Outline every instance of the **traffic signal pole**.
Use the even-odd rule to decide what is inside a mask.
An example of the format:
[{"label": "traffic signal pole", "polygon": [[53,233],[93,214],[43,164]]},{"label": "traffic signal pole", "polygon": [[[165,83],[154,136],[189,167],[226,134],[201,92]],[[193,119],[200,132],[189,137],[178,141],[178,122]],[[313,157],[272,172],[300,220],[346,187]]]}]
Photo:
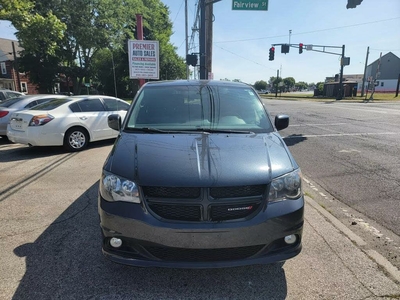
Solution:
[{"label": "traffic signal pole", "polygon": [[[339,86],[336,100],[341,100],[344,94],[343,91],[343,70],[344,66],[350,64],[350,58],[345,56],[345,45],[339,46],[335,46],[313,45],[306,45],[302,43],[296,44],[287,44],[271,44],[270,53],[270,57],[269,60],[273,60],[273,55],[271,55],[275,50],[274,46],[281,46],[281,52],[285,54],[289,52],[290,47],[297,48],[299,49],[299,54],[303,53],[303,47],[308,51],[312,51],[341,56],[340,65],[340,75]],[[330,48],[343,49],[341,54],[338,53],[325,51],[326,48]],[[322,48],[322,50],[317,50],[314,48]]]},{"label": "traffic signal pole", "polygon": [[337,96],[336,100],[342,100],[344,94],[343,87],[343,77],[344,61],[345,49],[345,45],[343,45],[342,48],[341,65],[340,72],[339,87]]}]

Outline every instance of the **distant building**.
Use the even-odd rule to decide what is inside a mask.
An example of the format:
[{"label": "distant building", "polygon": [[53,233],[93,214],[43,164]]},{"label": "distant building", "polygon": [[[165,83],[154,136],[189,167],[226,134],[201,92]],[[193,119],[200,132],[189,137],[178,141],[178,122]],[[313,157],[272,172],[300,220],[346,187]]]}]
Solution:
[{"label": "distant building", "polygon": [[375,82],[375,92],[395,92],[400,74],[400,58],[391,52],[388,52],[379,59],[379,58],[372,63],[367,66],[366,73],[366,79],[365,88],[369,87],[368,86],[369,82]]},{"label": "distant building", "polygon": [[[23,49],[19,46],[18,41],[0,38],[0,88],[3,88],[22,92],[28,94],[36,94],[38,93],[36,85],[31,83],[28,77],[25,73],[20,73],[16,71],[14,67],[15,63],[15,56],[18,60],[19,52]],[[14,49],[12,48],[14,43]]]},{"label": "distant building", "polygon": [[[361,90],[363,78],[363,74],[353,74],[351,75],[343,75],[343,81],[344,97],[352,97],[357,95]],[[336,97],[339,89],[339,73],[334,77],[326,77],[324,86],[323,95],[327,97]]]}]

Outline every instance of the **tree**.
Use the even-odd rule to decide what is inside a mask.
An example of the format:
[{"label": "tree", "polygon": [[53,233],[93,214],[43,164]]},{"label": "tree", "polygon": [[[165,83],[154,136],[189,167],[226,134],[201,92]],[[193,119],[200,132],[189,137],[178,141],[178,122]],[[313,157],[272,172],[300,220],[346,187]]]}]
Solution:
[{"label": "tree", "polygon": [[280,77],[271,76],[269,80],[269,85],[272,87],[278,84],[282,81],[282,78]]},{"label": "tree", "polygon": [[[92,61],[97,52],[107,48],[116,53],[115,61],[122,64],[115,68],[124,72],[123,81],[128,81],[128,57],[126,49],[127,40],[137,38],[136,21],[136,14],[140,13],[143,15],[144,39],[158,40],[160,47],[160,64],[161,74],[168,70],[168,78],[186,78],[186,67],[183,60],[176,53],[176,49],[169,41],[172,34],[172,24],[168,17],[169,13],[168,8],[159,0],[126,0],[122,1],[104,0],[71,0],[67,1],[51,0],[38,0],[34,2],[27,0],[0,0],[0,17],[11,21],[17,30],[17,35],[24,50],[22,56],[26,55],[26,59],[21,59],[24,69],[34,78],[38,79],[40,85],[52,85],[58,73],[62,73],[73,82],[74,94],[79,94],[83,81],[88,81],[93,75],[98,79],[103,77],[93,73]],[[40,69],[53,74],[45,77],[38,73]],[[36,61],[30,63],[29,59]],[[125,54],[125,59],[121,58]]]},{"label": "tree", "polygon": [[322,82],[318,82],[316,85],[316,89],[318,90],[318,95],[323,95],[324,85],[326,83]]},{"label": "tree", "polygon": [[20,53],[19,66],[19,71],[27,72],[32,82],[37,84],[41,93],[51,93],[57,80],[57,67],[60,61],[58,50],[58,45],[62,40],[64,31],[66,27],[53,13],[50,9],[40,14],[35,10],[35,6],[33,2],[26,0],[0,0],[0,19],[6,19],[11,21],[17,30],[16,34],[19,40],[19,44],[24,50]]},{"label": "tree", "polygon": [[292,77],[286,77],[288,78],[284,78],[283,80],[286,90],[286,91],[290,91],[295,85],[295,79]]},{"label": "tree", "polygon": [[308,84],[305,82],[301,81],[296,83],[295,82],[295,86],[298,91],[299,89],[299,91],[308,89]]},{"label": "tree", "polygon": [[267,89],[267,85],[268,85],[266,81],[260,80],[261,81],[256,81],[253,86],[256,90],[265,90]]}]

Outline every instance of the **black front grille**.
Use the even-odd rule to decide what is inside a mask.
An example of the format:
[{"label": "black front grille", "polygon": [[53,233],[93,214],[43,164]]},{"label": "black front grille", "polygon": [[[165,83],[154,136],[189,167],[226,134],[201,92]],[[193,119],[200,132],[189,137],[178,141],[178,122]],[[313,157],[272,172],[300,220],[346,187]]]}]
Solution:
[{"label": "black front grille", "polygon": [[165,219],[171,220],[192,221],[201,221],[201,206],[197,205],[193,205],[171,204],[165,204],[153,203],[149,205],[150,209],[159,216]]},{"label": "black front grille", "polygon": [[215,205],[211,206],[210,213],[210,217],[212,221],[217,221],[230,220],[244,218],[250,216],[253,212],[257,210],[261,203],[245,203],[247,204],[227,205]]},{"label": "black front grille", "polygon": [[144,186],[142,188],[145,197],[163,198],[188,199],[195,199],[200,197],[201,193],[201,188],[193,187],[162,187]]},{"label": "black front grille", "polygon": [[267,186],[265,185],[250,185],[248,186],[240,186],[218,187],[214,187],[210,189],[210,193],[211,197],[216,198],[226,198],[243,197],[258,196],[263,195],[265,191]]},{"label": "black front grille", "polygon": [[148,252],[157,258],[165,261],[194,262],[207,262],[220,261],[239,260],[248,258],[258,253],[265,245],[257,245],[255,246],[233,248],[209,249],[185,249],[179,248],[157,247],[144,247]]},{"label": "black front grille", "polygon": [[245,186],[234,186],[205,188],[195,187],[151,187],[147,186],[141,187],[146,202],[151,212],[161,218],[168,220],[192,221],[196,222],[207,221],[219,222],[217,221],[235,220],[254,216],[256,212],[262,205],[265,193],[267,189],[267,185],[247,185]]}]

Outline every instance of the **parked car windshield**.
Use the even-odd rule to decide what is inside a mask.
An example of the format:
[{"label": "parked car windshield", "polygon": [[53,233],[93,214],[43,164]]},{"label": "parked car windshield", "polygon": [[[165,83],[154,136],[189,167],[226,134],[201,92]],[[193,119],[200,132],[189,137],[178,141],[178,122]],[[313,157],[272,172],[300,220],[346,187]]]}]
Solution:
[{"label": "parked car windshield", "polygon": [[268,132],[272,131],[272,125],[264,108],[261,102],[253,89],[249,87],[201,86],[169,86],[145,87],[138,96],[134,103],[134,107],[126,123],[126,129],[151,129],[189,131],[196,130],[237,130],[257,132]]},{"label": "parked car windshield", "polygon": [[18,102],[24,99],[24,97],[16,97],[18,98],[14,98],[8,99],[2,102],[0,102],[0,107],[9,107]]},{"label": "parked car windshield", "polygon": [[42,110],[46,111],[54,109],[60,106],[65,103],[72,101],[74,99],[68,98],[57,98],[35,106],[29,109],[32,110]]}]

